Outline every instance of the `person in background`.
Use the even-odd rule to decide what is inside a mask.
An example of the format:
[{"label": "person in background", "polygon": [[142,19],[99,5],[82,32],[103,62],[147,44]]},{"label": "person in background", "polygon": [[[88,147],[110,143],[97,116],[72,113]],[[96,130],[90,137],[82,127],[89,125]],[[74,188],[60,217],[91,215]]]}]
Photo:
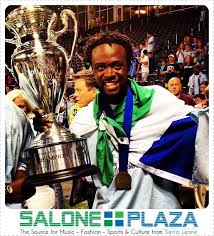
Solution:
[{"label": "person in background", "polygon": [[205,91],[207,87],[209,84],[209,82],[208,81],[204,81],[200,83],[200,87],[199,88],[200,94],[205,94]]},{"label": "person in background", "polygon": [[146,48],[148,53],[152,52],[152,54],[155,50],[155,41],[154,37],[150,31],[147,32],[146,43]]},{"label": "person in background", "polygon": [[[33,119],[35,115],[34,116],[33,110],[34,106],[31,102],[30,100],[21,89],[16,89],[11,91],[6,95],[11,101],[13,101],[16,105],[16,106],[20,108],[26,115],[31,125],[31,128],[35,136],[38,133],[34,130]],[[39,187],[36,188],[37,194],[31,199],[27,200],[25,205],[27,206],[29,201],[31,206],[36,206],[35,203],[37,200],[37,198],[40,198],[40,203],[42,204],[42,203],[41,199],[43,198],[43,200],[49,196],[45,196],[46,193],[50,193],[50,195],[52,194],[52,190],[46,185],[45,186]],[[63,208],[63,203],[62,190],[61,185],[57,183],[58,184],[54,184],[50,185],[54,189],[56,196],[55,200],[55,204],[51,207],[59,208]],[[40,205],[41,206],[45,207],[46,203],[43,204],[44,205]],[[39,205],[38,203],[37,206],[39,206]]]},{"label": "person in background", "polygon": [[180,74],[180,69],[179,65],[175,63],[175,56],[172,54],[171,53],[168,57],[169,63],[168,61],[167,68],[162,72],[163,73],[161,74],[166,76],[165,85],[166,89],[167,88],[167,84],[169,80],[173,77],[178,77]]},{"label": "person in background", "polygon": [[195,104],[196,102],[195,108],[200,109],[206,109],[204,108],[208,107],[208,100],[205,95],[206,94],[197,94],[194,96]]},{"label": "person in background", "polygon": [[[90,104],[94,99],[96,95],[97,91],[97,85],[92,71],[84,69],[80,71],[75,74],[73,74],[74,83],[75,83],[74,87],[75,91],[74,95],[75,103],[71,108],[69,112],[69,117],[71,117],[71,111],[73,115],[73,118],[70,123],[69,125],[70,129],[72,129],[73,123],[73,121],[78,113],[82,109]],[[87,177],[79,179],[74,179],[73,182],[72,189],[70,197],[70,205],[73,206],[85,200],[87,200],[89,208],[92,208],[93,200],[94,200],[95,188],[94,184],[91,178],[92,177]],[[73,114],[75,106],[77,108],[76,113],[77,114]]]},{"label": "person in background", "polygon": [[180,68],[183,66],[184,62],[184,44],[182,43],[181,42],[177,50],[176,54],[177,62],[180,66]]},{"label": "person in background", "polygon": [[5,202],[7,207],[12,208],[23,208],[23,204],[25,208],[47,208],[49,209],[55,207],[55,197],[54,190],[47,186],[37,187],[36,188],[27,180],[28,176],[28,172],[27,167],[25,163],[27,154],[25,151],[25,149],[30,143],[33,140],[34,136],[31,124],[30,124],[29,120],[23,110],[17,107],[9,98],[9,96],[5,96],[5,162]]},{"label": "person in background", "polygon": [[177,77],[175,77],[171,78],[168,82],[168,90],[178,98],[182,100],[188,105],[195,106],[196,103],[195,102],[193,98],[187,95],[182,92],[182,84],[181,79]]},{"label": "person in background", "polygon": [[207,79],[206,75],[201,72],[201,66],[197,64],[198,65],[194,65],[193,69],[193,73],[189,78],[188,86],[189,88],[189,93],[192,97],[193,96],[199,93],[200,84],[204,81],[207,81]]},{"label": "person in background", "polygon": [[89,104],[93,100],[95,96],[97,91],[97,87],[96,82],[94,78],[93,71],[89,70],[82,70],[73,75],[73,77],[75,82],[75,86],[74,87],[75,91],[74,95],[76,102],[79,106],[80,108],[84,107]]},{"label": "person in background", "polygon": [[26,114],[29,119],[32,119],[34,117],[33,110],[33,105],[30,101],[28,97],[27,97],[21,89],[15,89],[8,92],[6,96],[12,101],[21,109],[22,109],[25,114]]},{"label": "person in background", "polygon": [[147,50],[144,50],[139,59],[139,67],[141,68],[137,69],[141,71],[141,76],[138,82],[141,84],[143,84],[144,81],[146,81],[149,74],[149,59]]},{"label": "person in background", "polygon": [[157,69],[156,65],[156,61],[154,57],[154,53],[150,52],[148,52],[149,62],[149,74],[152,74],[156,72],[156,67]]},{"label": "person in background", "polygon": [[159,71],[160,75],[164,75],[164,73],[161,73],[167,70],[167,64],[166,59],[162,59],[161,61],[161,65],[159,69]]},{"label": "person in background", "polygon": [[185,92],[188,93],[188,86],[189,78],[193,73],[193,60],[191,56],[189,55],[184,58],[185,61],[181,75],[183,78],[183,85],[185,88]]}]

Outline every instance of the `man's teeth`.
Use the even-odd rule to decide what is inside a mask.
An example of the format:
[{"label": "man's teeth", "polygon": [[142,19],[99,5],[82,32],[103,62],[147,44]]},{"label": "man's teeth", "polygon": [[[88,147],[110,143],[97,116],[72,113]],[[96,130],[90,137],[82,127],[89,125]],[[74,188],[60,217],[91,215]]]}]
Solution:
[{"label": "man's teeth", "polygon": [[117,83],[118,82],[105,82],[105,84],[109,85],[113,85]]}]

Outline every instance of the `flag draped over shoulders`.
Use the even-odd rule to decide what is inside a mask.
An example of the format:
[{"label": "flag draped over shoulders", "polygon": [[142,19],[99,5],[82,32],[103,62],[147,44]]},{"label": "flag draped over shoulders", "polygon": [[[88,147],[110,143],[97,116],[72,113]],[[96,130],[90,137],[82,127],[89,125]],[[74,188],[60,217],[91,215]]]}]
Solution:
[{"label": "flag draped over shoulders", "polygon": [[[134,98],[134,102],[131,133],[129,147],[129,162],[150,172],[157,175],[176,182],[188,184],[191,178],[194,159],[195,145],[195,140],[197,129],[197,124],[188,114],[195,108],[184,105],[183,101],[179,100],[165,89],[159,86],[153,86],[143,87],[138,85],[132,80],[130,84]],[[97,162],[102,174],[101,178],[101,182],[105,185],[109,186],[114,176],[113,169],[113,157],[108,145],[108,140],[111,140],[117,149],[121,137],[127,140],[126,135],[122,126],[123,121],[124,101],[119,104],[114,111],[114,120],[106,116],[102,108],[102,98],[101,94],[97,94],[94,103],[93,111],[95,120],[98,126],[97,153]]]}]

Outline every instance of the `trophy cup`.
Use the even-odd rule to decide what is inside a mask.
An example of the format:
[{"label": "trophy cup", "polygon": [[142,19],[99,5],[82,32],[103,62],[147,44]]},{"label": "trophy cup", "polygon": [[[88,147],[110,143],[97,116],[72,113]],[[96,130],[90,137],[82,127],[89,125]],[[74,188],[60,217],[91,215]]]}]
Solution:
[{"label": "trophy cup", "polygon": [[[71,60],[77,37],[77,22],[73,11],[65,9],[59,14],[64,28],[56,32],[54,29],[57,16],[55,12],[43,6],[31,6],[29,7],[20,7],[10,12],[6,19],[6,27],[15,35],[13,39],[6,39],[7,43],[15,44],[16,48],[11,57],[12,72],[19,82],[20,86],[35,106],[44,110],[47,117],[52,117],[53,121],[52,127],[48,132],[40,133],[26,150],[26,161],[29,171],[30,179],[34,185],[41,185],[64,181],[71,179],[94,174],[98,172],[98,168],[90,164],[90,160],[85,138],[78,138],[67,129],[59,125],[56,120],[60,107],[66,85],[68,75],[69,63]],[[64,33],[68,28],[68,22],[69,16],[73,19],[74,25],[74,38],[69,58],[64,48],[60,46],[57,42],[58,37]]]}]

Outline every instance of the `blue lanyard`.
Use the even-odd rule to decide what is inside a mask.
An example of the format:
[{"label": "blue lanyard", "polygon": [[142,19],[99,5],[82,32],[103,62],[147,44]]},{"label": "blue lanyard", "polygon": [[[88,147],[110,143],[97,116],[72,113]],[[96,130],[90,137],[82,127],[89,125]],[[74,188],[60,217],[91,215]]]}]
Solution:
[{"label": "blue lanyard", "polygon": [[[128,90],[127,95],[125,99],[125,109],[124,114],[123,127],[126,134],[130,142],[130,135],[132,123],[133,104],[134,99],[133,98],[133,94],[131,89],[129,86]],[[119,143],[119,172],[123,171],[127,171],[128,161],[129,148],[129,144],[123,144]],[[114,119],[113,111],[112,111],[111,107],[106,104],[105,103],[105,108],[104,108],[106,115],[113,119]]]}]

